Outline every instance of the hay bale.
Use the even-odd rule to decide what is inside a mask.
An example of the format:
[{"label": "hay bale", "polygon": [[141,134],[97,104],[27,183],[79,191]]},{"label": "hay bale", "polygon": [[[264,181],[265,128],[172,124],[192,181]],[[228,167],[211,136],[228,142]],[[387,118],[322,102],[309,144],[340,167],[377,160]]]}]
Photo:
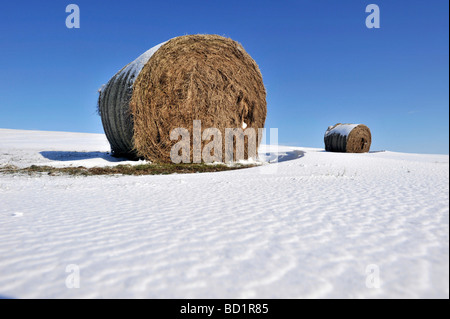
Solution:
[{"label": "hay bale", "polygon": [[369,152],[371,144],[371,134],[370,130],[366,125],[360,124],[343,124],[339,123],[334,126],[329,127],[326,132],[324,137],[325,147],[326,151],[335,152],[358,153],[365,153]]},{"label": "hay bale", "polygon": [[98,105],[106,135],[111,145],[113,154],[133,158],[139,157],[156,162],[170,162],[170,150],[177,141],[170,141],[170,132],[176,128],[187,128],[191,136],[191,161],[193,156],[192,143],[192,128],[194,120],[201,120],[202,130],[212,127],[220,129],[223,139],[222,143],[225,148],[225,128],[263,128],[266,116],[266,93],[259,68],[255,62],[238,43],[230,39],[215,35],[189,35],[172,39],[151,49],[118,72],[101,90]]}]

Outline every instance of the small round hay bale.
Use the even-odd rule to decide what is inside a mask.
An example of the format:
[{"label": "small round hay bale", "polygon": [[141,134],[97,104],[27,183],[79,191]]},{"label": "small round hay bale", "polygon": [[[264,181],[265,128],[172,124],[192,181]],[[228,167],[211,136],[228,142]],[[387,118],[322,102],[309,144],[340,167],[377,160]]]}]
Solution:
[{"label": "small round hay bale", "polygon": [[330,127],[326,131],[324,139],[326,151],[335,152],[358,153],[366,153],[370,151],[371,141],[372,139],[370,129],[366,125],[360,124],[343,124],[339,123]]},{"label": "small round hay bale", "polygon": [[[222,134],[224,148],[225,128],[263,128],[266,116],[266,92],[259,68],[253,59],[248,55],[240,44],[230,39],[215,35],[189,35],[174,38],[151,49],[118,72],[102,89],[100,93],[98,106],[105,132],[110,144],[114,155],[132,158],[143,158],[156,162],[170,162],[170,150],[177,141],[170,141],[170,132],[176,128],[186,128],[189,132],[192,140],[192,128],[194,120],[200,120],[202,130],[212,127],[219,129]],[[193,154],[191,139],[191,159]]]}]

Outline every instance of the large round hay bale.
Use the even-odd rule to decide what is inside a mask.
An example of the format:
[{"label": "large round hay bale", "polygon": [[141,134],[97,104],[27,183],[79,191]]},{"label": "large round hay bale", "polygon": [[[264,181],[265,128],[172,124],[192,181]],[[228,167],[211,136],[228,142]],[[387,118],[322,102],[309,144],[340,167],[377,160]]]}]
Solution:
[{"label": "large round hay bale", "polygon": [[[219,129],[224,140],[225,136],[225,128],[263,128],[266,116],[266,93],[259,67],[240,44],[228,38],[215,35],[189,35],[174,38],[151,49],[121,70],[101,89],[98,106],[105,132],[114,155],[132,158],[143,158],[157,162],[170,162],[170,150],[177,141],[170,141],[170,132],[176,128],[187,128],[192,139],[193,120],[200,120],[202,130],[212,127]],[[193,153],[191,140],[191,159]]]},{"label": "large round hay bale", "polygon": [[370,129],[366,125],[360,124],[343,124],[339,123],[328,128],[325,134],[324,140],[326,151],[335,152],[358,153],[365,153],[369,152],[372,139]]}]

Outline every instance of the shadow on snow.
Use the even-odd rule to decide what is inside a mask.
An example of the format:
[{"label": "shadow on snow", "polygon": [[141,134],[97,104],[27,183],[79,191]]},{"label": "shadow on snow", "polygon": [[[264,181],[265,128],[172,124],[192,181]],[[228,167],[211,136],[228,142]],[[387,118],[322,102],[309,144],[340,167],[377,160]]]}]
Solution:
[{"label": "shadow on snow", "polygon": [[45,158],[54,161],[75,161],[93,159],[100,158],[110,162],[116,162],[127,161],[128,159],[123,158],[119,158],[113,157],[110,153],[104,152],[84,152],[62,151],[43,151],[39,153]]},{"label": "shadow on snow", "polygon": [[[39,153],[45,158],[54,161],[78,161],[92,159],[97,159],[97,158],[105,160],[109,162],[114,162],[129,161],[125,158],[119,158],[113,157],[110,153],[106,152],[85,152],[63,151],[43,151]],[[304,151],[296,150],[291,151],[276,153],[260,153],[259,155],[264,161],[271,162],[282,162],[289,161],[297,159],[304,157],[305,153]]]}]

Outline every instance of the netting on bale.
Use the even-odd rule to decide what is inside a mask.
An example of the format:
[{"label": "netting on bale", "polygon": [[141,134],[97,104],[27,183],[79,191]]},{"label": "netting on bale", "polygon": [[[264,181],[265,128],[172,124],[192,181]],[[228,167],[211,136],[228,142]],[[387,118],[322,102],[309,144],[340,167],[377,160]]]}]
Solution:
[{"label": "netting on bale", "polygon": [[[193,120],[200,120],[202,129],[217,128],[222,134],[222,144],[225,148],[225,128],[253,128],[257,131],[264,126],[266,115],[266,92],[258,65],[246,52],[240,44],[228,38],[215,35],[189,35],[174,38],[151,49],[118,72],[102,89],[100,93],[98,106],[107,138],[115,155],[133,158],[143,158],[156,162],[170,162],[170,151],[176,141],[170,141],[170,132],[177,128],[186,128],[192,137]],[[249,155],[246,148],[245,156]],[[191,144],[191,158],[193,153]],[[257,141],[259,147],[259,137]]]},{"label": "netting on bale", "polygon": [[360,124],[343,124],[339,123],[328,128],[324,137],[325,147],[326,151],[335,152],[358,153],[366,153],[370,151],[370,148],[372,139],[370,129],[366,125]]}]

